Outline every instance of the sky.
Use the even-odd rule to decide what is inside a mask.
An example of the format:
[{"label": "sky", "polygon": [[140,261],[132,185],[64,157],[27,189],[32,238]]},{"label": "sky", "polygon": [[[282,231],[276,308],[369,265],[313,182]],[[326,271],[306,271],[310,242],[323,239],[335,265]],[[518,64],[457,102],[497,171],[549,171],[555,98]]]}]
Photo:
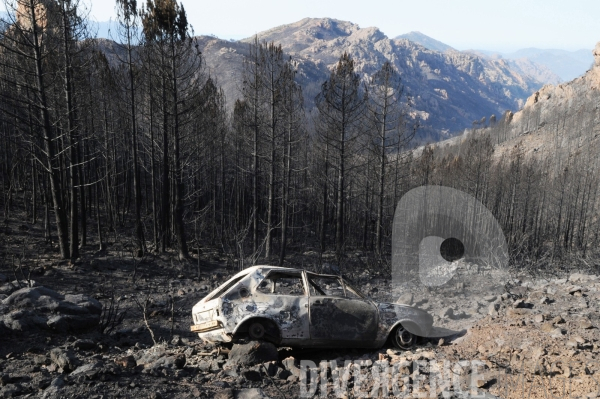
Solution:
[{"label": "sky", "polygon": [[[211,34],[223,39],[242,39],[269,28],[298,21],[306,17],[327,17],[354,22],[361,27],[376,26],[390,38],[412,31],[419,31],[459,50],[474,49],[508,52],[531,47],[569,50],[592,49],[600,39],[600,0],[594,0],[354,0],[228,0],[212,1],[182,0],[195,34]],[[101,23],[115,18],[114,0],[81,0],[91,5],[91,19]],[[147,0],[138,0],[139,5]]]}]

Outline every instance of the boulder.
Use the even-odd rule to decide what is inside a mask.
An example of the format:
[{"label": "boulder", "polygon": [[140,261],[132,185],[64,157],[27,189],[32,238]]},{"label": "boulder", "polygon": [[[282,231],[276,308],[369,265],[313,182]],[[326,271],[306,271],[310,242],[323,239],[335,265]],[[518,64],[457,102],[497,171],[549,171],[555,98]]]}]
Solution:
[{"label": "boulder", "polygon": [[236,391],[235,390],[234,397],[236,399],[269,399],[269,395],[268,397],[261,389],[257,388],[250,388],[248,389],[243,389]]},{"label": "boulder", "polygon": [[250,366],[261,363],[278,360],[278,355],[277,348],[272,343],[260,341],[251,341],[246,344],[235,344],[229,354],[228,359],[229,364],[245,366]]},{"label": "boulder", "polygon": [[75,365],[76,359],[72,352],[63,350],[64,349],[56,348],[51,350],[50,357],[53,363],[61,369],[66,372],[71,371],[75,369]]},{"label": "boulder", "polygon": [[83,295],[62,295],[48,288],[41,286],[22,288],[17,290],[1,302],[0,323],[0,329],[4,328],[14,331],[26,332],[44,329],[48,329],[58,332],[75,332],[97,327],[99,322],[102,306],[96,299]]}]

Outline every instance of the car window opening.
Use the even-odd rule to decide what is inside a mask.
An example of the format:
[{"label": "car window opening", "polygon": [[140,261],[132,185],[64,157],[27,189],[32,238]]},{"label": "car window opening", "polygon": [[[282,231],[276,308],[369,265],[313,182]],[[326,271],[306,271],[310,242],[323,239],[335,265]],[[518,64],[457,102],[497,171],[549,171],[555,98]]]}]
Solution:
[{"label": "car window opening", "polygon": [[242,279],[247,276],[245,274],[234,279],[228,284],[224,285],[220,290],[206,299],[207,302],[213,299],[221,297]]},{"label": "car window opening", "polygon": [[301,274],[299,273],[271,272],[262,280],[257,289],[258,292],[271,295],[281,295],[302,296],[306,295]]}]

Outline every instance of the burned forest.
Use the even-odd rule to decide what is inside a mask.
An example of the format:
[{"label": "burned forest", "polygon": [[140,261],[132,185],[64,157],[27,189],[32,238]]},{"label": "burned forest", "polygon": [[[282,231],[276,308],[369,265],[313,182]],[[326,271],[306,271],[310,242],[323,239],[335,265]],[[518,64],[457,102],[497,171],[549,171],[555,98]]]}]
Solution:
[{"label": "burned forest", "polygon": [[[276,41],[246,40],[243,61],[230,77],[237,88],[236,97],[228,99],[183,6],[173,0],[116,0],[117,18],[109,40],[96,37],[86,4],[79,0],[3,0],[7,11],[0,19],[0,392],[2,397],[258,397],[298,397],[311,371],[300,366],[300,357],[318,365],[319,355],[338,361],[340,368],[347,360],[406,362],[480,355],[490,362],[481,388],[502,396],[490,373],[510,369],[517,346],[509,337],[525,335],[523,328],[535,328],[535,351],[559,358],[564,350],[542,344],[544,333],[567,339],[578,371],[587,384],[595,375],[587,353],[598,354],[597,313],[600,230],[599,99],[600,61],[574,82],[538,90],[520,110],[498,110],[497,115],[484,115],[446,141],[426,143],[418,131],[427,119],[413,107],[417,99],[405,86],[405,75],[386,60],[372,73],[365,73],[349,51],[342,51],[319,85],[309,84],[298,60]],[[395,350],[360,344],[345,351],[328,348],[318,353],[251,339],[234,346],[202,341],[191,327],[193,306],[238,273],[257,265],[283,273],[259,296],[267,298],[277,290],[277,279],[291,279],[297,292],[324,297],[337,288],[345,295],[383,305],[363,306],[363,311],[385,311],[388,322],[371,328],[379,346],[386,344],[395,319],[394,306],[401,303],[431,313],[426,328],[479,315],[473,331],[451,346],[443,338],[419,337],[419,348],[399,346]],[[508,281],[503,281],[505,293],[491,293],[468,304],[460,284],[452,285],[452,300],[438,302],[408,294],[392,284],[394,215],[403,196],[424,185],[458,189],[483,204],[497,222],[506,240]],[[310,283],[306,276],[339,276],[336,285]],[[496,347],[483,337],[495,327],[504,341]],[[242,332],[262,338],[261,325],[252,324]],[[243,301],[251,292],[244,286],[234,297]],[[281,319],[302,313],[271,312]],[[568,312],[570,304],[590,312]],[[260,268],[248,281],[264,278]],[[405,370],[415,379],[414,365]],[[528,376],[541,375],[532,366]],[[562,306],[556,313],[550,303]]]}]

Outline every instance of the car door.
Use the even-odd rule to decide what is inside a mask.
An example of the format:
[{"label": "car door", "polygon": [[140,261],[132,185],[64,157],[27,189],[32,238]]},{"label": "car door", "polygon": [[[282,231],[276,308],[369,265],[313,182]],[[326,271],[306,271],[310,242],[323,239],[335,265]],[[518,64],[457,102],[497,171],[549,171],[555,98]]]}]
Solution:
[{"label": "car door", "polygon": [[307,281],[309,288],[309,304],[310,336],[312,340],[327,342],[334,345],[340,345],[365,341],[371,341],[376,340],[378,320],[378,314],[376,306],[371,302],[345,289],[342,280],[335,276],[326,276],[307,273]]},{"label": "car door", "polygon": [[272,271],[261,281],[256,290],[256,301],[261,303],[266,307],[265,311],[273,321],[275,321],[281,332],[281,340],[309,339],[308,296],[301,271]]}]

